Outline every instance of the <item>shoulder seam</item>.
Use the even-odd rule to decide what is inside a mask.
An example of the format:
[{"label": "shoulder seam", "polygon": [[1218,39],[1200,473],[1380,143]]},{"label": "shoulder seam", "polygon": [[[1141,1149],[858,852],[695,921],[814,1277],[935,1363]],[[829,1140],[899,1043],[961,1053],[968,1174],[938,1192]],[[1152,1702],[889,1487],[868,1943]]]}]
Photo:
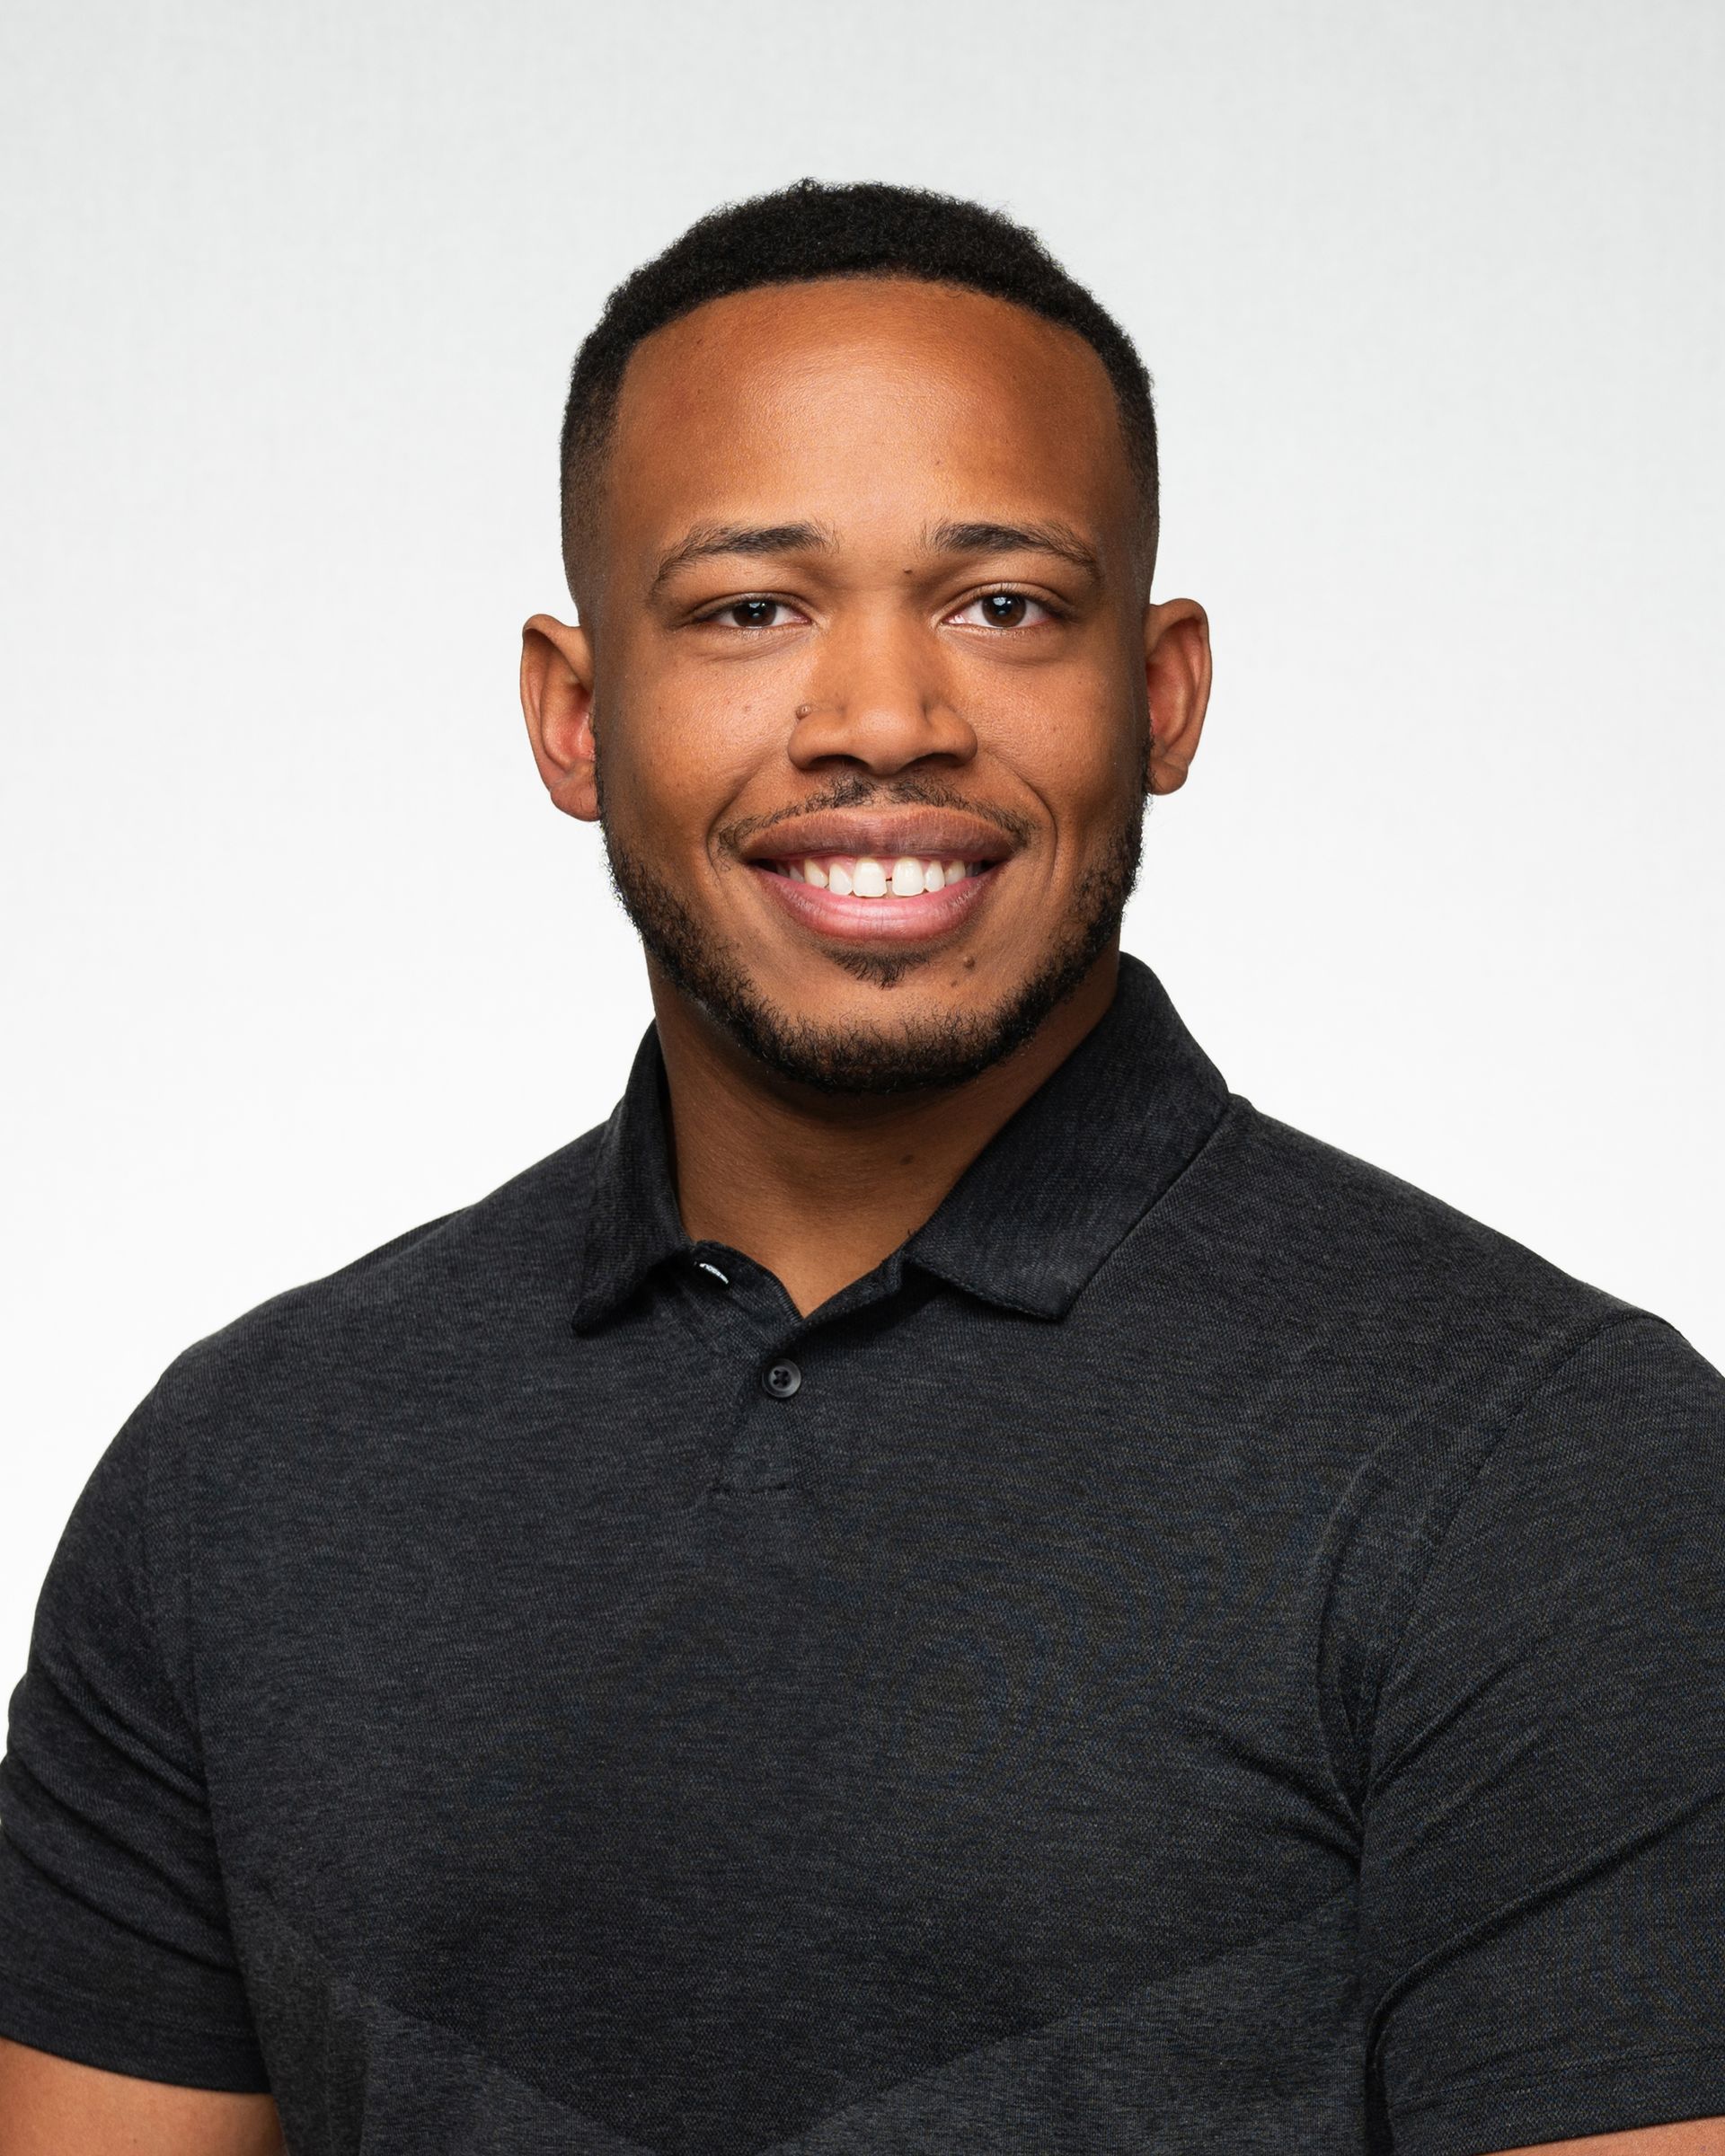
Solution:
[{"label": "shoulder seam", "polygon": [[[186,1641],[186,1662],[190,1682],[191,1698],[184,1697],[164,1646],[165,1633],[162,1621],[157,1551],[157,1522],[161,1512],[160,1482],[159,1410],[161,1378],[142,1402],[145,1418],[145,1510],[141,1537],[149,1630],[155,1661],[187,1723],[187,1727],[201,1757],[202,1744],[198,1709],[195,1664],[190,1630]],[[190,1521],[177,1515],[181,1530],[190,1536]]]},{"label": "shoulder seam", "polygon": [[1439,1525],[1431,1532],[1422,1524],[1416,1539],[1417,1551],[1423,1549],[1423,1559],[1405,1596],[1405,1607],[1393,1636],[1376,1657],[1369,1694],[1370,1705],[1360,1736],[1363,1780],[1369,1780],[1369,1754],[1376,1730],[1377,1703],[1386,1674],[1394,1664],[1416,1617],[1427,1586],[1455,1524],[1482,1474],[1543,1395],[1577,1359],[1610,1333],[1641,1324],[1675,1332],[1667,1321],[1640,1308],[1609,1312],[1541,1370],[1487,1444],[1454,1493]]},{"label": "shoulder seam", "polygon": [[1226,1133],[1247,1116],[1254,1116],[1258,1112],[1245,1097],[1225,1091],[1214,1119],[1187,1160],[1136,1217],[1101,1260],[1105,1266],[1124,1244],[1201,1166]]}]

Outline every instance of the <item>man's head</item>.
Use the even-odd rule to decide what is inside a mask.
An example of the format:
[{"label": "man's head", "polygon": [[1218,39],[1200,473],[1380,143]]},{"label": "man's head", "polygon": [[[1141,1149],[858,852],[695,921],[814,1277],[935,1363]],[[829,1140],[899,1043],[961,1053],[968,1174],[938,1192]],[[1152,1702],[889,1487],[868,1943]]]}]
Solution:
[{"label": "man's head", "polygon": [[1022,229],[976,206],[895,188],[802,185],[708,217],[618,289],[577,361],[563,433],[565,550],[581,627],[535,617],[525,641],[524,699],[541,769],[560,807],[602,824],[615,881],[645,941],[658,994],[672,994],[781,1075],[844,1091],[956,1083],[1018,1046],[1112,950],[1136,869],[1145,794],[1178,785],[1195,745],[1209,678],[1205,619],[1190,602],[1147,603],[1155,543],[1155,438],[1147,378],[1128,338]]},{"label": "man's head", "polygon": [[621,387],[631,357],[644,339],[704,304],[735,293],[839,277],[905,278],[962,287],[1005,300],[1075,331],[1096,350],[1114,387],[1126,454],[1137,485],[1141,571],[1148,593],[1157,540],[1159,479],[1157,439],[1150,377],[1130,338],[1027,229],[979,205],[924,190],[873,183],[828,187],[805,180],[787,190],[711,212],[617,287],[577,356],[564,412],[560,448],[564,562],[572,595],[579,602],[594,571],[607,460]]}]

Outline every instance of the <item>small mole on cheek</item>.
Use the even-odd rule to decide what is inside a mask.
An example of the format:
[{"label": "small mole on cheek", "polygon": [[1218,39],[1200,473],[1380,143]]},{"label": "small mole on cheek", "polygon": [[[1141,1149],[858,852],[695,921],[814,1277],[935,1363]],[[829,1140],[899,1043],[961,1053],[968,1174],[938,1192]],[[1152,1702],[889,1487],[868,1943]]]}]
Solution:
[{"label": "small mole on cheek", "polygon": [[913,1153],[907,1153],[900,1158],[899,1164],[907,1166],[912,1164],[915,1157]]},{"label": "small mole on cheek", "polygon": [[976,962],[974,954],[964,956],[963,966],[967,970],[974,968]]}]

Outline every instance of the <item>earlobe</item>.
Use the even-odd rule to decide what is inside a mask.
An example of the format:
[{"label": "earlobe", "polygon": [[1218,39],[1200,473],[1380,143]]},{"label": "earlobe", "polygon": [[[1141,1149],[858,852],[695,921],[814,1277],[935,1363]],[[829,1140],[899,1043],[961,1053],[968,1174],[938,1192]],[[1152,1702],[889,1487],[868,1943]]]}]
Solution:
[{"label": "earlobe", "polygon": [[584,821],[597,820],[598,815],[592,719],[593,681],[591,642],[586,631],[536,614],[524,625],[520,672],[521,701],[535,760],[553,802],[564,812]]},{"label": "earlobe", "polygon": [[1145,620],[1146,668],[1150,718],[1149,785],[1154,795],[1170,794],[1183,784],[1199,745],[1210,692],[1212,663],[1208,615],[1196,600],[1175,599],[1147,606]]}]

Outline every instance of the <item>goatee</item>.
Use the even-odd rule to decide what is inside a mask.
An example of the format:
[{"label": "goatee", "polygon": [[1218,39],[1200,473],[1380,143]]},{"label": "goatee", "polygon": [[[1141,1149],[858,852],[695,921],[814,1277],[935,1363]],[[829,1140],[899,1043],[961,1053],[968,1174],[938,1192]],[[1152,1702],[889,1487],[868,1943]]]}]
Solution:
[{"label": "goatee", "polygon": [[[783,1078],[828,1093],[878,1095],[958,1086],[977,1076],[1029,1040],[1056,1008],[1078,987],[1118,932],[1142,861],[1143,794],[1117,825],[1100,860],[1080,879],[1068,916],[1027,977],[989,1011],[966,1015],[942,1012],[909,1021],[823,1025],[779,1008],[757,989],[731,942],[711,932],[646,861],[620,842],[606,815],[600,784],[601,825],[612,886],[648,952],[678,989],[720,1025],[742,1049]],[[951,790],[922,781],[883,787],[854,779],[845,786],[845,806],[866,798],[968,806]],[[924,961],[923,953],[878,958],[858,953],[835,959],[854,975],[889,991]]]}]

